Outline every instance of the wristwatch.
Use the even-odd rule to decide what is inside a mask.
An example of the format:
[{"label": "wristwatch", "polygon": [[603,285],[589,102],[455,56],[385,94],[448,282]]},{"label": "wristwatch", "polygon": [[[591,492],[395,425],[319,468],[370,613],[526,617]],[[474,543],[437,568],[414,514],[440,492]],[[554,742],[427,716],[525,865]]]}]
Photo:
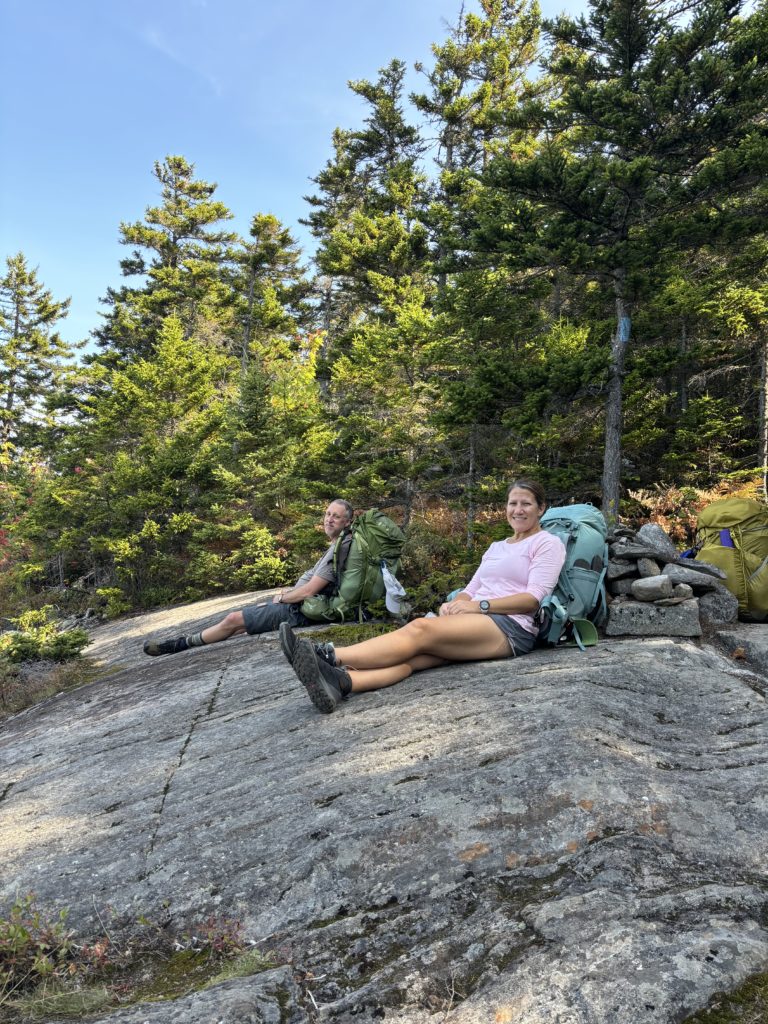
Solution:
[{"label": "wristwatch", "polygon": [[483,614],[490,614],[490,602],[484,599],[479,602],[480,609]]}]

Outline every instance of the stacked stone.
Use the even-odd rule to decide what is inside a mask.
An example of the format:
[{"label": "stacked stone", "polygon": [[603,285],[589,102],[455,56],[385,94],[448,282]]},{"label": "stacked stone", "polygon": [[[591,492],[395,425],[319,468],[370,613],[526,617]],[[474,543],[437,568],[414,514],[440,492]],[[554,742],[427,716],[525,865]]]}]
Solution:
[{"label": "stacked stone", "polygon": [[620,527],[610,536],[610,558],[606,575],[606,585],[610,598],[609,616],[606,628],[606,635],[644,635],[699,636],[704,629],[736,621],[738,613],[738,599],[721,583],[726,574],[716,566],[697,560],[680,558],[674,543],[658,524],[646,524],[636,532]]}]

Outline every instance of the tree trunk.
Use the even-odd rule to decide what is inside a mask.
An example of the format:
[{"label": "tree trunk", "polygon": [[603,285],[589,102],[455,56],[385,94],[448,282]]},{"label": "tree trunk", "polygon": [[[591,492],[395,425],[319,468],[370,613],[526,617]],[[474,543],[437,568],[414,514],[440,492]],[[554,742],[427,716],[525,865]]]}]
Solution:
[{"label": "tree trunk", "polygon": [[680,412],[683,413],[688,409],[688,376],[689,372],[687,326],[685,319],[681,320],[681,326],[679,338],[679,350],[681,361],[678,370],[678,404]]},{"label": "tree trunk", "polygon": [[629,305],[624,296],[624,283],[625,273],[623,268],[615,273],[616,328],[611,341],[611,348],[606,407],[605,446],[602,485],[602,509],[609,525],[618,522],[621,467],[622,391],[622,382],[626,353],[631,333],[631,320]]},{"label": "tree trunk", "polygon": [[760,354],[760,377],[761,383],[759,395],[759,415],[758,430],[759,434],[758,461],[761,468],[763,495],[768,502],[768,418],[766,414],[768,409],[768,334],[761,341],[759,348]]},{"label": "tree trunk", "polygon": [[252,267],[251,269],[248,286],[246,313],[243,334],[241,356],[241,371],[243,378],[247,372],[249,363],[251,334],[253,322],[253,313],[255,282],[255,274]]},{"label": "tree trunk", "polygon": [[[401,527],[403,531],[407,530],[410,523],[412,513],[415,490],[415,484],[410,476],[405,482],[404,492],[405,491],[403,506],[404,512]],[[411,460],[412,466],[414,461],[412,456]]]},{"label": "tree trunk", "polygon": [[476,455],[476,428],[474,422],[470,428],[469,443],[469,459],[467,481],[467,523],[466,544],[468,553],[472,553],[474,546],[474,523],[475,503],[474,494],[476,467],[475,463]]}]

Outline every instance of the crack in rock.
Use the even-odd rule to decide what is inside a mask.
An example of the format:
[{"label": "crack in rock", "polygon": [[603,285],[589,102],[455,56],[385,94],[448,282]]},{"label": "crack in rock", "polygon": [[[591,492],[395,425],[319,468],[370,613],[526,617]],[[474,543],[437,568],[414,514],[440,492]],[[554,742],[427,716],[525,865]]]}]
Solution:
[{"label": "crack in rock", "polygon": [[[163,810],[175,775],[183,763],[187,749],[199,722],[211,716],[215,708],[219,691],[223,683],[231,659],[227,659],[219,675],[206,706],[193,717],[188,731],[181,748],[177,761],[169,770],[163,790],[159,807],[156,812],[157,820],[149,841],[146,857],[147,862],[154,851],[156,840],[162,821]],[[145,879],[151,873],[148,869],[144,875]]]}]

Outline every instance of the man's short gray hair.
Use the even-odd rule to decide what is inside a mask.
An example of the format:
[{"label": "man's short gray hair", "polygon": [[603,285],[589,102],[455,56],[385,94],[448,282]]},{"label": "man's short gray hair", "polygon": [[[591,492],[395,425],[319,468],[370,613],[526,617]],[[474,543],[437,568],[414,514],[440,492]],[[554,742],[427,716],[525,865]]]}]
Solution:
[{"label": "man's short gray hair", "polygon": [[328,504],[338,504],[343,506],[345,510],[348,521],[352,520],[354,516],[354,509],[352,505],[346,499],[336,498]]}]

